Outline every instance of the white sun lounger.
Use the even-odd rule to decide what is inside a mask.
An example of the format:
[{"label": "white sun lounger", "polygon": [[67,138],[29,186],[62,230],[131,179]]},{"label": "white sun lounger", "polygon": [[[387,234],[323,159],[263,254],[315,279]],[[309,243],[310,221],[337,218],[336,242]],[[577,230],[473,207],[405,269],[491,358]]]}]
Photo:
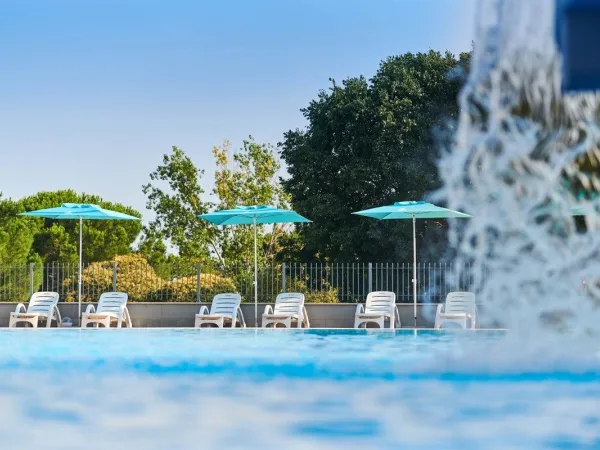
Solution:
[{"label": "white sun lounger", "polygon": [[117,328],[121,328],[123,323],[125,323],[125,327],[132,328],[131,320],[127,306],[128,294],[120,292],[110,292],[101,294],[96,310],[93,305],[88,305],[87,309],[82,315],[81,327],[84,328],[89,324],[93,324],[94,327],[98,327],[99,324],[109,329],[112,321],[117,321]]},{"label": "white sun lounger", "polygon": [[365,305],[361,304],[357,304],[355,315],[354,328],[366,327],[368,323],[377,323],[380,328],[384,328],[386,319],[389,319],[389,328],[401,327],[400,318],[396,304],[396,296],[394,292],[380,291],[368,293]]},{"label": "white sun lounger", "polygon": [[459,324],[463,329],[467,329],[467,321],[470,321],[470,328],[475,329],[477,325],[477,311],[475,294],[471,292],[450,292],[447,296],[444,304],[439,304],[437,307],[434,328],[439,330],[443,324],[447,322]]},{"label": "white sun lounger", "polygon": [[54,292],[37,292],[32,295],[27,308],[23,303],[19,303],[16,308],[15,312],[10,314],[9,327],[16,327],[17,323],[29,323],[32,327],[37,328],[40,319],[46,320],[46,328],[51,327],[52,320],[56,321],[56,326],[60,328],[62,320],[57,306],[59,299],[59,294]]},{"label": "white sun lounger", "polygon": [[217,294],[213,299],[210,310],[204,304],[200,309],[199,313],[195,317],[195,327],[199,328],[204,324],[215,324],[218,328],[223,328],[226,321],[231,323],[231,327],[234,328],[238,322],[242,328],[246,327],[244,317],[240,307],[241,301],[241,295],[233,293]]},{"label": "white sun lounger", "polygon": [[300,327],[311,328],[304,304],[305,296],[301,293],[282,293],[277,296],[274,308],[269,305],[265,307],[262,317],[262,328],[266,328],[271,323],[274,329],[279,323],[290,329],[294,320],[297,324],[298,329]]}]

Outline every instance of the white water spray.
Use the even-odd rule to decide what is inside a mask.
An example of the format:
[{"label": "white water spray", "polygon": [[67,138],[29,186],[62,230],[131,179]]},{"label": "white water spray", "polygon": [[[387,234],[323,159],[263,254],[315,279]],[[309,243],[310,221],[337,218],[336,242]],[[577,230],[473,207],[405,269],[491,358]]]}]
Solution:
[{"label": "white water spray", "polygon": [[442,156],[439,166],[444,186],[435,196],[445,200],[450,208],[464,211],[474,215],[466,224],[452,223],[450,237],[462,260],[472,262],[477,274],[478,300],[485,305],[486,316],[511,329],[510,338],[521,347],[572,348],[564,342],[576,342],[579,348],[587,347],[586,342],[596,346],[600,320],[596,282],[600,277],[600,230],[598,216],[591,201],[580,205],[585,211],[587,232],[578,231],[570,209],[577,204],[569,183],[573,181],[587,186],[592,178],[577,169],[573,162],[579,157],[596,149],[600,140],[598,122],[600,101],[597,95],[562,96],[560,89],[560,60],[554,40],[554,2],[546,0],[482,0],[479,5],[475,46],[469,77],[459,99],[461,111],[452,147]]}]

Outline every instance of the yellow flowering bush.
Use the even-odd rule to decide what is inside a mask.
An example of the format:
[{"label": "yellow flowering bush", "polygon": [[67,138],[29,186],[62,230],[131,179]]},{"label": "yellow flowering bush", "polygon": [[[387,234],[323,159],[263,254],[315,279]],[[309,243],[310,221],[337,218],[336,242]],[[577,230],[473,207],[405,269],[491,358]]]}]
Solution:
[{"label": "yellow flowering bush", "polygon": [[[117,291],[128,293],[129,301],[179,302],[196,300],[197,276],[186,276],[170,280],[160,277],[143,256],[133,254],[118,256],[114,259],[117,264]],[[82,301],[94,301],[98,299],[101,293],[113,290],[113,262],[99,262],[91,264],[83,270],[82,275],[83,286]],[[237,292],[233,280],[218,275],[201,273],[201,292],[203,299],[210,299],[218,293],[227,292]],[[63,281],[63,293],[61,297],[66,301],[77,301],[77,277],[69,277]]]}]

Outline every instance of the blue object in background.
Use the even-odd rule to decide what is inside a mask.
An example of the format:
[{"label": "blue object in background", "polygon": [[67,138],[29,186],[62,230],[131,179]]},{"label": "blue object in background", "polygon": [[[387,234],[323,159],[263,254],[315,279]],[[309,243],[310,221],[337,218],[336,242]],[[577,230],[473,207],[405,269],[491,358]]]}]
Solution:
[{"label": "blue object in background", "polygon": [[563,91],[568,92],[591,91],[600,90],[600,0],[556,0],[556,33],[557,45],[563,59],[562,71],[563,79]]}]

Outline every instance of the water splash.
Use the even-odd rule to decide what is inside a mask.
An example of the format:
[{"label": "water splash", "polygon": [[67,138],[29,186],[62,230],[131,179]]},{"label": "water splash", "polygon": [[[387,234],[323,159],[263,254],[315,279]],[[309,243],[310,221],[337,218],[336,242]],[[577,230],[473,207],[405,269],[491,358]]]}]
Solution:
[{"label": "water splash", "polygon": [[472,263],[475,270],[479,301],[485,304],[486,316],[511,329],[511,338],[520,346],[567,348],[566,341],[576,341],[580,349],[586,343],[597,347],[597,332],[600,328],[599,291],[595,284],[600,274],[600,224],[596,201],[586,200],[579,204],[586,213],[584,224],[578,224],[571,213],[582,187],[588,192],[597,187],[597,175],[582,170],[581,159],[595,158],[600,137],[598,125],[600,97],[594,94],[563,96],[560,90],[560,58],[554,42],[554,2],[546,0],[484,0],[479,3],[475,45],[468,80],[459,97],[460,113],[455,135],[438,164],[444,186],[435,196],[444,199],[450,208],[465,211],[474,215],[467,223],[451,223],[450,238],[462,261]]}]

